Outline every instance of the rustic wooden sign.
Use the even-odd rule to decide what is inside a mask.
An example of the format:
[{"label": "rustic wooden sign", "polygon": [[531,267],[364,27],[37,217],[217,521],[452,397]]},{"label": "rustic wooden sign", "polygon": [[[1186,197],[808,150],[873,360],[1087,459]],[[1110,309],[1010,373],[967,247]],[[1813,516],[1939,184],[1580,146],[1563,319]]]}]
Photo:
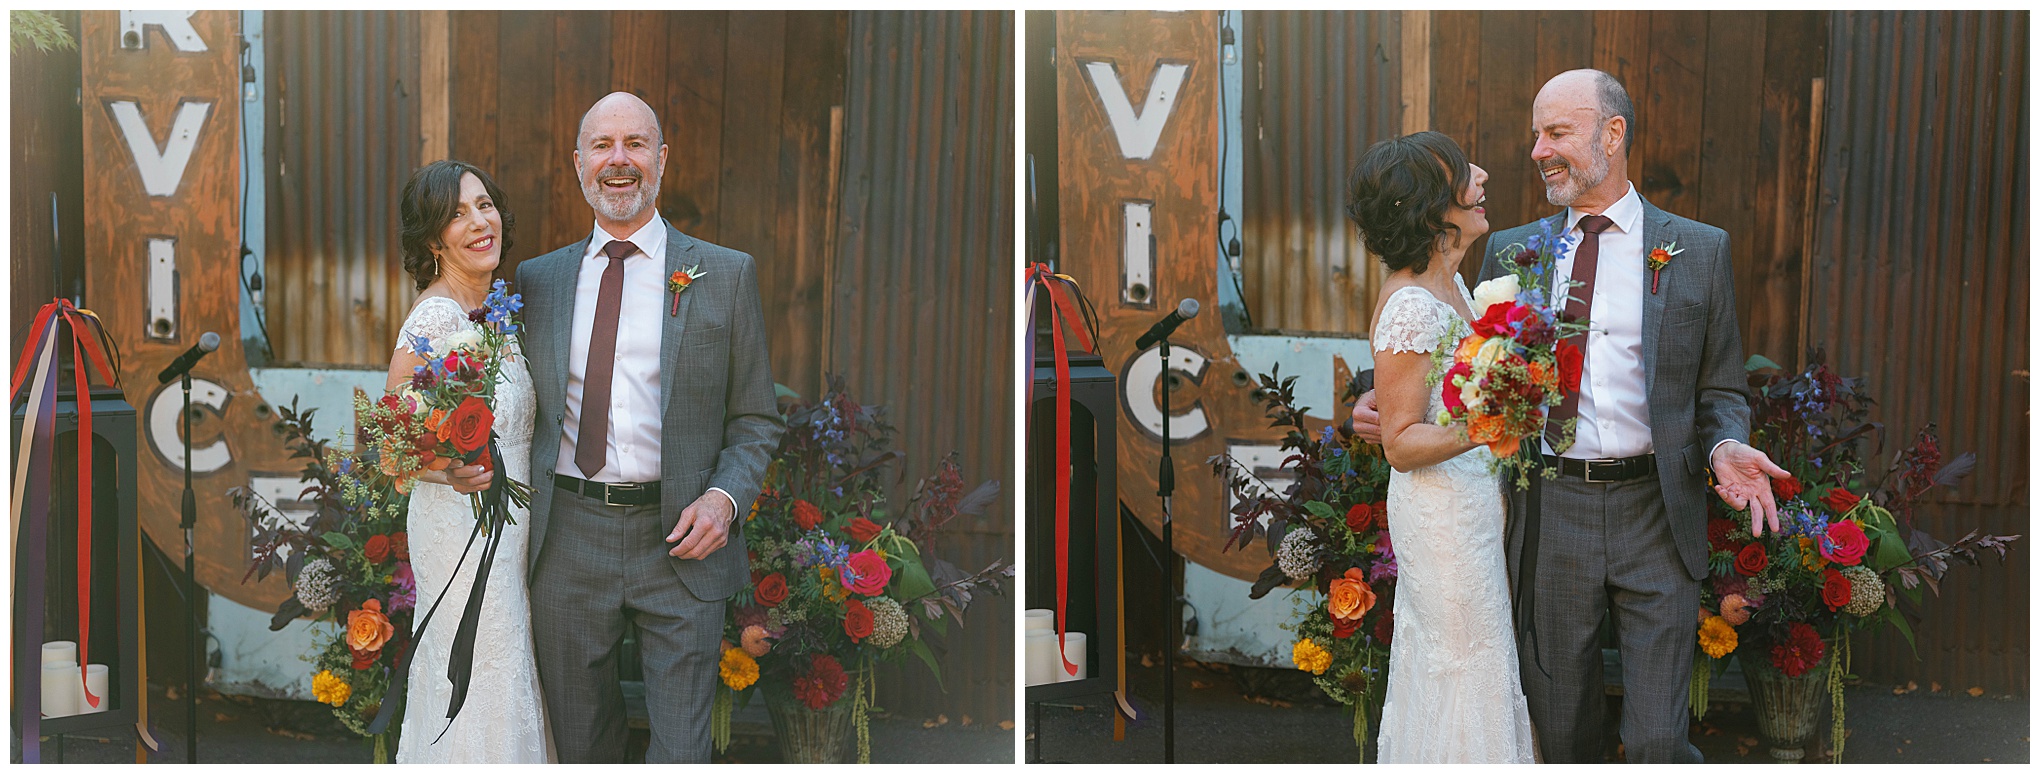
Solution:
[{"label": "rustic wooden sign", "polygon": [[[1134,350],[1135,340],[1185,298],[1196,298],[1206,311],[1176,330],[1169,364],[1172,452],[1177,467],[1174,509],[1176,548],[1187,559],[1238,578],[1253,579],[1269,561],[1263,546],[1223,552],[1232,525],[1227,494],[1204,460],[1225,452],[1269,475],[1280,465],[1280,439],[1253,398],[1256,381],[1237,356],[1217,311],[1217,13],[1209,12],[1098,11],[1057,13],[1057,78],[1063,271],[1077,278],[1099,313],[1102,355],[1120,378],[1119,495],[1121,502],[1157,532],[1163,519],[1157,488],[1160,453],[1162,366],[1159,349]],[[1325,354],[1331,383],[1343,384],[1350,372],[1342,359]],[[1316,414],[1336,415],[1335,394],[1310,395]]]},{"label": "rustic wooden sign", "polygon": [[297,468],[272,430],[276,416],[254,389],[241,343],[238,271],[240,264],[239,13],[231,11],[84,11],[78,38],[82,56],[85,165],[86,305],[101,316],[123,359],[120,377],[125,396],[140,411],[139,503],[142,526],[158,546],[174,556],[181,552],[180,514],[184,458],[180,417],[183,396],[178,382],[159,386],[156,374],[208,331],[221,334],[221,346],[193,370],[192,467],[198,510],[195,533],[198,581],[215,592],[246,605],[268,609],[288,593],[279,576],[261,584],[240,582],[248,565],[250,527],[225,492],[261,479],[295,482]]}]

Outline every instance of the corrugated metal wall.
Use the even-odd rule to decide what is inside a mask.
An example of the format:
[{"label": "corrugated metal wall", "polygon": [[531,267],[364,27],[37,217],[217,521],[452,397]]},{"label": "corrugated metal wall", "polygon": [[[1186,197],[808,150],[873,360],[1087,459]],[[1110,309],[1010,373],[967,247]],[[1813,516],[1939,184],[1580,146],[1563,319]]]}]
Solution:
[{"label": "corrugated metal wall", "polygon": [[1981,459],[1976,475],[1955,490],[1941,493],[1921,513],[1921,526],[1945,541],[1977,528],[1997,534],[2025,534],[2009,562],[1956,567],[1918,632],[1919,661],[1896,635],[1863,640],[1855,670],[1869,678],[2024,694],[2029,689],[2030,571],[2034,551],[2029,516],[2029,275],[2028,12],[1842,12],[1833,17],[1824,141],[1812,259],[1807,265],[1806,344],[1825,347],[1840,373],[1866,375],[1890,444],[1905,444],[1921,423],[1938,421],[1946,453],[1974,450]]},{"label": "corrugated metal wall", "polygon": [[402,269],[397,201],[400,188],[419,163],[418,13],[397,11],[286,11],[267,14],[269,122],[266,133],[268,189],[267,317],[272,350],[283,362],[385,365],[416,288]]},{"label": "corrugated metal wall", "polygon": [[1234,139],[1232,152],[1244,152],[1244,201],[1241,224],[1243,290],[1256,327],[1294,330],[1366,333],[1381,274],[1344,215],[1346,175],[1371,143],[1400,135],[1400,15],[1396,12],[1249,12],[1245,13],[1242,46],[1248,61],[1243,92],[1243,137]]},{"label": "corrugated metal wall", "polygon": [[[949,451],[960,451],[967,480],[1001,479],[1004,493],[985,520],[939,537],[935,550],[968,572],[1015,554],[1011,422],[1014,163],[1014,15],[1010,12],[855,12],[851,17],[838,252],[830,292],[829,370],[844,374],[864,401],[888,405],[908,456],[909,485]],[[1013,720],[1013,596],[979,596],[962,633],[951,632],[942,660],[945,695],[917,662],[900,669],[899,688],[882,691],[878,703],[895,713],[969,715],[977,724]]]}]

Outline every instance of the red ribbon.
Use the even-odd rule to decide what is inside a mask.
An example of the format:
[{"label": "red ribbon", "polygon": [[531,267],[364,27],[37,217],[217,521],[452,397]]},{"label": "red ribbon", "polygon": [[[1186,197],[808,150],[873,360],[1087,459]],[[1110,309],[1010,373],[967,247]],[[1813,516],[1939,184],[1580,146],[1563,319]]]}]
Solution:
[{"label": "red ribbon", "polygon": [[[82,685],[88,659],[91,618],[93,435],[89,364],[105,385],[118,386],[117,376],[100,344],[105,334],[94,314],[74,307],[68,300],[59,298],[43,306],[32,325],[29,343],[18,360],[10,394],[10,402],[18,397],[28,375],[29,365],[40,352],[47,325],[59,318],[72,332],[78,430],[77,443],[78,512],[77,561],[79,667]],[[86,688],[82,691],[90,707],[98,707],[102,699]],[[42,550],[42,546],[32,546],[30,550]],[[37,453],[50,451],[36,448]]]},{"label": "red ribbon", "polygon": [[1050,326],[1053,340],[1056,383],[1055,545],[1057,584],[1057,618],[1058,656],[1066,673],[1075,676],[1078,667],[1067,658],[1065,647],[1068,573],[1070,485],[1071,473],[1071,419],[1069,366],[1063,328],[1066,321],[1075,332],[1078,343],[1087,353],[1096,350],[1072,300],[1061,283],[1067,282],[1075,290],[1075,280],[1054,274],[1045,264],[1038,263],[1026,270],[1031,281],[1040,285],[1047,291],[1051,300]]}]

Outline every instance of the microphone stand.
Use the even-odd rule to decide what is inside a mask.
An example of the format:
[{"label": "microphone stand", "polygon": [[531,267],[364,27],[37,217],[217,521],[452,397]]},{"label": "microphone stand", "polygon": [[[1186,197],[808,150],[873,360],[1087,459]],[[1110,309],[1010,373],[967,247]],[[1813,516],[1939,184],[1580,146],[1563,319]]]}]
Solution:
[{"label": "microphone stand", "polygon": [[1162,363],[1160,408],[1162,420],[1161,451],[1158,474],[1158,492],[1163,504],[1162,535],[1165,551],[1161,562],[1164,581],[1161,585],[1164,594],[1165,642],[1163,663],[1164,691],[1164,743],[1165,763],[1174,763],[1174,659],[1179,615],[1175,607],[1176,592],[1172,566],[1174,557],[1172,496],[1174,487],[1174,466],[1170,448],[1170,389],[1169,376],[1171,344],[1165,336],[1160,342],[1159,351]]},{"label": "microphone stand", "polygon": [[187,764],[197,764],[197,694],[203,680],[204,653],[198,611],[200,589],[195,576],[195,545],[193,534],[196,512],[196,502],[192,484],[191,429],[191,376],[188,368],[182,376],[183,410],[183,481],[181,526],[185,545],[185,578],[187,585],[186,611],[190,646],[190,676],[186,698],[187,726]]}]

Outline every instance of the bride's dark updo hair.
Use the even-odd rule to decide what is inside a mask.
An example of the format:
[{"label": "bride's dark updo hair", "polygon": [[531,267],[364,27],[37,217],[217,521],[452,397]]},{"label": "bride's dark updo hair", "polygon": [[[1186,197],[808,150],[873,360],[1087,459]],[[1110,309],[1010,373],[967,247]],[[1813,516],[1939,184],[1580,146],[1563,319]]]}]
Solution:
[{"label": "bride's dark updo hair", "polygon": [[1470,164],[1459,146],[1445,134],[1427,131],[1378,142],[1368,148],[1348,177],[1347,217],[1359,229],[1367,250],[1377,256],[1390,271],[1408,268],[1417,275],[1425,272],[1434,241],[1448,230],[1459,230],[1445,218],[1449,208],[1461,205],[1457,198],[1471,179]]},{"label": "bride's dark updo hair", "polygon": [[467,162],[449,159],[432,162],[417,170],[405,185],[400,196],[400,229],[403,267],[415,280],[417,289],[422,290],[438,277],[440,269],[432,248],[437,247],[445,228],[453,221],[460,203],[461,180],[467,174],[474,174],[482,184],[501,220],[500,253],[506,256],[513,243],[514,218],[501,191],[486,172]]}]

